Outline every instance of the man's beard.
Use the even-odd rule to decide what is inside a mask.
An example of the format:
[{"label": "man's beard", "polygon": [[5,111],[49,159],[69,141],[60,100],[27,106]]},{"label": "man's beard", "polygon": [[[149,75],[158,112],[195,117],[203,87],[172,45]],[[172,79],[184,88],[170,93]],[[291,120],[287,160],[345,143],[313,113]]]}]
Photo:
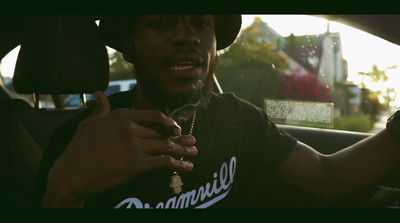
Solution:
[{"label": "man's beard", "polygon": [[[188,103],[192,100],[192,95],[179,96],[172,94],[165,90],[160,84],[157,80],[150,78],[141,71],[140,67],[135,66],[135,72],[138,82],[140,82],[143,88],[145,93],[150,99],[162,112],[173,110],[182,106]],[[218,59],[217,57],[211,62],[209,71],[207,76],[204,82],[204,86],[202,89],[202,94],[205,98],[205,101],[209,101],[212,92],[214,88],[214,73],[218,65]]]}]

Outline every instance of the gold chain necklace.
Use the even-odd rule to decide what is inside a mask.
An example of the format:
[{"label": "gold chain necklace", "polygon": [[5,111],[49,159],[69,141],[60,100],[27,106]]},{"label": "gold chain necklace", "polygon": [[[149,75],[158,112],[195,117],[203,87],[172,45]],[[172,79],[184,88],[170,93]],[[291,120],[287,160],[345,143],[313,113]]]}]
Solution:
[{"label": "gold chain necklace", "polygon": [[[173,193],[177,195],[181,193],[183,184],[182,180],[178,173],[179,172],[174,172],[173,176],[171,177],[170,188],[172,189]],[[192,121],[189,133],[189,135],[192,135],[196,118],[196,110],[194,110],[193,117],[192,116]],[[182,161],[183,161],[183,156],[179,159]]]}]

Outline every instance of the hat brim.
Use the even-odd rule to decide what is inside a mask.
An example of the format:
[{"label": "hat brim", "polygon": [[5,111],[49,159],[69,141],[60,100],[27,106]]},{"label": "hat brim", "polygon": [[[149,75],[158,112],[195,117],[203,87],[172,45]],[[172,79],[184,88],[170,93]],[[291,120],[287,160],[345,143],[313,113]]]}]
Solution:
[{"label": "hat brim", "polygon": [[[133,31],[134,23],[139,15],[122,15],[108,14],[101,16],[99,26],[99,32],[100,36],[105,44],[106,45],[122,53],[124,43],[128,35]],[[215,15],[215,30],[217,45],[217,51],[225,48],[232,44],[235,40],[240,30],[242,22],[241,15]]]}]

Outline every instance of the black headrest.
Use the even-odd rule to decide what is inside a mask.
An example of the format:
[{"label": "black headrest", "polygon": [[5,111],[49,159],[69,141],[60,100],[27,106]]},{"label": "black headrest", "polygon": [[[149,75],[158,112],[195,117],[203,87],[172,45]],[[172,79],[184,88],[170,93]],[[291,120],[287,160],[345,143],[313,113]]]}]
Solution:
[{"label": "black headrest", "polygon": [[26,15],[18,15],[6,14],[2,14],[0,17],[0,27],[1,31],[0,40],[0,59],[6,56],[9,52],[20,44],[20,41],[25,34],[27,28],[33,21],[32,16]]},{"label": "black headrest", "polygon": [[37,18],[37,20],[29,29],[26,36],[21,41],[21,46],[16,65],[13,79],[13,83],[16,91],[23,94],[35,93],[44,94],[66,94],[89,93],[99,90],[103,91],[107,88],[109,79],[109,67],[107,50],[98,33],[98,28],[92,16],[78,15],[45,15]]}]

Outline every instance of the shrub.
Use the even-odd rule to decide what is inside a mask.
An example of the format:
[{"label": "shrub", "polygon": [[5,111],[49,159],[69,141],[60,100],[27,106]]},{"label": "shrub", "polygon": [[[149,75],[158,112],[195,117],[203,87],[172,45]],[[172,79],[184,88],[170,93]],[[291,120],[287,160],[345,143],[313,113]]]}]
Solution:
[{"label": "shrub", "polygon": [[374,126],[374,122],[371,116],[369,115],[351,115],[347,116],[343,116],[338,119],[335,120],[334,125],[334,129],[350,131],[363,132],[368,132],[372,130]]},{"label": "shrub", "polygon": [[280,89],[282,89],[282,95],[281,97],[286,99],[301,100],[313,101],[330,102],[332,101],[331,90],[330,88],[324,85],[320,84],[318,78],[314,77],[310,72],[305,75],[298,75],[294,74],[290,75],[282,75],[279,84]]}]

